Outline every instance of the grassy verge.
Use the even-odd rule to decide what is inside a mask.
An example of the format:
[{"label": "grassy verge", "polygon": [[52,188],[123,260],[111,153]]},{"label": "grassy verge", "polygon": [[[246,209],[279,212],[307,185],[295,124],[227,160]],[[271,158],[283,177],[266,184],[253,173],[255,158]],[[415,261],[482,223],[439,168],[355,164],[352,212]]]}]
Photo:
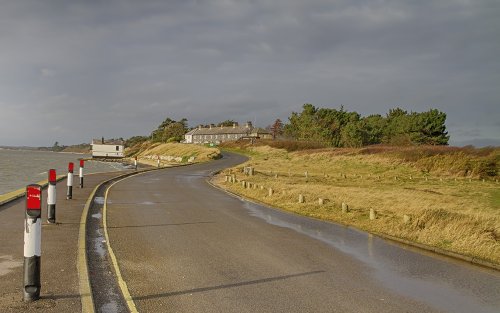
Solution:
[{"label": "grassy verge", "polygon": [[167,166],[171,164],[204,162],[221,157],[220,156],[220,151],[216,148],[212,148],[200,145],[173,143],[156,143],[146,142],[133,147],[132,147],[126,151],[128,157],[137,157],[140,163],[156,166],[158,157],[159,157],[162,166]]},{"label": "grassy verge", "polygon": [[[495,263],[500,265],[500,187],[497,176],[481,176],[485,173],[496,173],[499,150],[466,152],[462,150],[434,153],[392,148],[377,151],[362,149],[320,149],[291,152],[267,146],[250,147],[230,147],[233,151],[246,153],[251,159],[246,164],[230,169],[219,175],[216,182],[221,186],[237,193],[295,213],[354,226],[375,233],[385,234]],[[242,169],[249,166],[256,170],[253,176],[244,175]],[[226,182],[225,175],[235,175],[240,183]],[[370,220],[369,215],[370,209],[376,211],[376,219]],[[343,213],[341,209],[343,202],[349,206],[349,212]],[[241,184],[243,180],[252,184],[251,188],[244,188]],[[299,195],[304,196],[304,203],[299,203]],[[319,198],[324,199],[324,204],[319,205]],[[273,194],[269,196],[269,188],[273,189]]]}]

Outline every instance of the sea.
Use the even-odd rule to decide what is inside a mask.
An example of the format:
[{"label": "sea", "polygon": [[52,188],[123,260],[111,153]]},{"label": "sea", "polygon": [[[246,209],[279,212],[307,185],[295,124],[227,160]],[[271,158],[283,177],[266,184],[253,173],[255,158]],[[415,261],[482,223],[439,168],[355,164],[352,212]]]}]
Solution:
[{"label": "sea", "polygon": [[[25,187],[30,184],[39,182],[48,178],[48,169],[55,169],[57,175],[66,175],[68,170],[68,162],[74,162],[75,166],[74,174],[77,178],[79,169],[79,159],[92,157],[87,154],[53,152],[30,150],[12,150],[0,148],[0,195]],[[103,162],[90,160],[85,162],[84,171],[85,174],[91,173],[116,171],[125,170],[124,164],[117,162]]]}]

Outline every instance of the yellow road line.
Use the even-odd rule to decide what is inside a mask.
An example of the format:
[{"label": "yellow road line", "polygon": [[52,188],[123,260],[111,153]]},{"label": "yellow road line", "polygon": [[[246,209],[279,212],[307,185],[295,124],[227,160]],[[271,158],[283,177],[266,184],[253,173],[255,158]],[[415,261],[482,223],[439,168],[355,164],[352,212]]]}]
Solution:
[{"label": "yellow road line", "polygon": [[[123,296],[131,313],[138,313],[137,309],[128,289],[128,287],[121,274],[121,272],[118,264],[117,259],[111,246],[107,227],[107,199],[109,190],[116,184],[130,177],[132,177],[128,176],[115,182],[109,186],[106,190],[105,194],[103,212],[102,211],[103,219],[103,225],[106,242],[108,252],[111,258],[113,266],[114,267],[118,282],[120,288]],[[135,174],[131,176],[136,176]]]},{"label": "yellow road line", "polygon": [[80,223],[78,242],[78,252],[77,265],[79,280],[79,288],[81,300],[82,309],[82,313],[94,313],[94,303],[92,295],[88,273],[87,257],[86,252],[86,223],[88,212],[94,196],[97,190],[102,184],[98,184],[94,189],[87,200],[82,213]]}]

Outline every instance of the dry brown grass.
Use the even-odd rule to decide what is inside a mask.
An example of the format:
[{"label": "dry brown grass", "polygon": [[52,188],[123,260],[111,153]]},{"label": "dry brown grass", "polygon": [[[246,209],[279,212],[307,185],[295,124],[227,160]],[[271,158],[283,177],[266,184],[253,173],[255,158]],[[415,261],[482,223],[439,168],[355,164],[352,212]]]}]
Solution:
[{"label": "dry brown grass", "polygon": [[[437,247],[465,255],[477,257],[500,264],[500,185],[495,181],[496,177],[484,179],[471,176],[454,175],[448,171],[435,170],[423,171],[416,163],[424,158],[411,161],[395,155],[397,150],[378,153],[367,153],[361,149],[327,149],[290,152],[265,146],[250,147],[251,160],[245,164],[229,170],[219,176],[218,181],[221,185],[235,192],[296,213],[355,226],[372,232],[385,234]],[[239,184],[224,183],[224,176],[230,172],[240,178],[260,187],[256,189],[245,189]],[[435,158],[436,163],[450,164],[447,157],[458,158],[454,153],[465,154],[464,150],[452,153],[436,154],[424,157]],[[248,177],[241,172],[243,166],[255,167],[256,175]],[[378,218],[372,222],[368,219],[370,209],[377,210]],[[342,213],[340,208],[343,201],[352,209],[349,213]],[[299,193],[305,196],[306,203],[298,204]],[[409,223],[403,223],[403,214],[412,218]],[[324,205],[318,205],[318,198],[328,199]],[[268,188],[275,190],[275,195],[268,197]],[[466,154],[469,158],[484,157]],[[260,186],[265,186],[263,191]]]}]

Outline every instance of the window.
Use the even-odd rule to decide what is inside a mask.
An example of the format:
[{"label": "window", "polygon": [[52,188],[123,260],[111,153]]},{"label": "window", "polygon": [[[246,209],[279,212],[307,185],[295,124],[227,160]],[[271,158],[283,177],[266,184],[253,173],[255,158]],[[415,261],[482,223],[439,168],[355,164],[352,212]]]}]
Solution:
[{"label": "window", "polygon": [[116,151],[119,151],[119,146],[116,146]]}]

